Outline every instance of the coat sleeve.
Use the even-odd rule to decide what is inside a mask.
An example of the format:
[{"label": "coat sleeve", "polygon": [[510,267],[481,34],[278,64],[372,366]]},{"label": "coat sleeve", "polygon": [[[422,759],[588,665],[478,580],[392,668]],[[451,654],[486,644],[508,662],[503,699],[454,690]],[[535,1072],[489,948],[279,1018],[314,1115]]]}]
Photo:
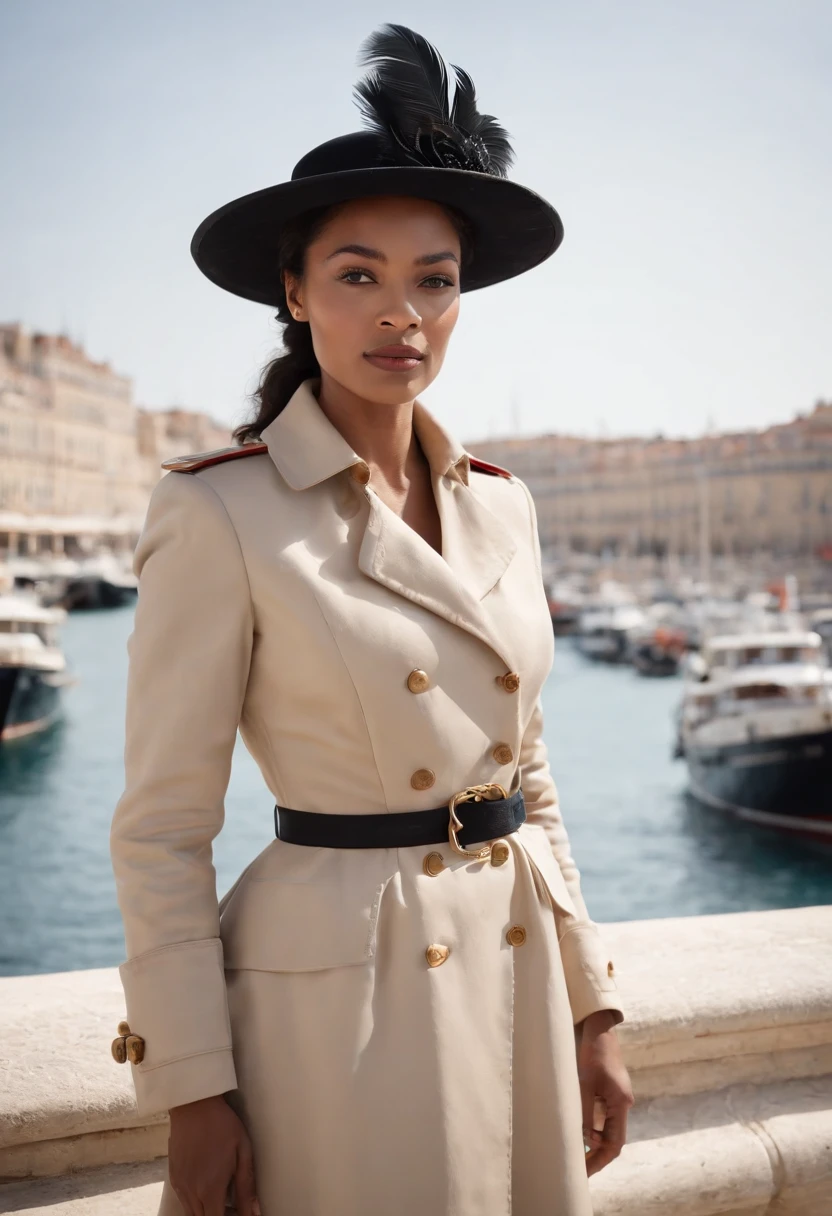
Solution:
[{"label": "coat sleeve", "polygon": [[[616,1014],[616,1024],[624,1020],[624,1013],[618,998],[618,989],[612,974],[613,968],[597,926],[589,916],[581,890],[580,873],[571,854],[569,838],[560,809],[557,789],[551,772],[547,749],[543,736],[542,698],[538,698],[523,736],[519,757],[521,781],[528,821],[544,829],[576,910],[576,920],[567,923],[560,939],[560,945],[573,1019],[576,1025],[594,1011],[609,1010]],[[535,506],[528,488],[520,481],[529,502],[533,542],[542,592],[542,562]]]},{"label": "coat sleeve", "polygon": [[235,1089],[236,1079],[232,1055],[212,842],[223,825],[225,796],[248,677],[253,635],[252,609],[246,569],[235,531],[218,494],[200,477],[172,472],[163,477],[154,489],[133,562],[140,585],[134,625],[129,641],[124,790],[115,810],[111,830],[111,853],[126,941],[126,960],[120,968],[130,1031],[146,1040],[144,1060],[132,1068],[139,1113],[147,1114]]}]

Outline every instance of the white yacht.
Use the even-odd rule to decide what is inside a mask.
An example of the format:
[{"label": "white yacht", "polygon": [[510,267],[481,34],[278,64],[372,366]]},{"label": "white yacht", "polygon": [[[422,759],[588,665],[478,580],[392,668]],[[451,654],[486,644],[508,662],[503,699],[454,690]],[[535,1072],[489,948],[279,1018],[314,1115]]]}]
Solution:
[{"label": "white yacht", "polygon": [[692,793],[707,804],[764,824],[819,837],[832,838],[832,677],[819,635],[814,631],[794,630],[778,632],[751,632],[713,637],[705,642],[700,654],[688,657],[686,690],[679,710],[676,754],[687,760]]},{"label": "white yacht", "polygon": [[59,628],[66,615],[63,609],[44,607],[35,597],[14,592],[0,594],[0,741],[7,741],[36,733],[49,727],[60,714],[62,689],[74,681],[67,671],[66,660],[59,642]]},{"label": "white yacht", "polygon": [[580,614],[574,636],[576,646],[587,658],[610,663],[629,662],[631,635],[644,626],[646,619],[645,613],[637,603],[605,596],[584,607]]}]

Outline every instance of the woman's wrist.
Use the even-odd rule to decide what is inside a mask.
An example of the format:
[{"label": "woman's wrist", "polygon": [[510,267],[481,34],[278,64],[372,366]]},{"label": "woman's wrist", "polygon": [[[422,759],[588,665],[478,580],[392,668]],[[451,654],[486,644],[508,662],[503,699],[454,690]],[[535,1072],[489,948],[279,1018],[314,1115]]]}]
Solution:
[{"label": "woman's wrist", "polygon": [[594,1012],[583,1019],[580,1024],[585,1034],[586,1033],[595,1035],[603,1033],[617,1024],[618,1020],[614,1011],[609,1009],[603,1009]]}]

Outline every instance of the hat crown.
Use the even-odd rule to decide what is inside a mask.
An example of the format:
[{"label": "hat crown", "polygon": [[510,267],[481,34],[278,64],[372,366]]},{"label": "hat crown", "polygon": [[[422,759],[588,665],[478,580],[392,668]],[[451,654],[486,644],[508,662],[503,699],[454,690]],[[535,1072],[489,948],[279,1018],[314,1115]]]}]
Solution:
[{"label": "hat crown", "polygon": [[387,23],[366,40],[359,59],[367,70],[353,91],[366,129],[335,137],[307,151],[293,168],[291,179],[232,200],[205,218],[192,236],[191,251],[198,266],[211,281],[241,297],[278,308],[286,302],[280,261],[285,252],[281,240],[286,225],[301,215],[355,199],[397,195],[424,199],[459,210],[470,223],[472,238],[460,281],[460,290],[468,291],[510,278],[546,260],[560,244],[564,229],[556,210],[536,193],[507,179],[513,153],[507,131],[492,116],[480,111],[472,77],[458,66],[447,67],[438,52],[425,38],[404,26]]},{"label": "hat crown", "polygon": [[292,172],[291,181],[327,174],[378,168],[383,164],[383,148],[381,138],[373,131],[359,131],[336,137],[313,148],[298,161]]}]

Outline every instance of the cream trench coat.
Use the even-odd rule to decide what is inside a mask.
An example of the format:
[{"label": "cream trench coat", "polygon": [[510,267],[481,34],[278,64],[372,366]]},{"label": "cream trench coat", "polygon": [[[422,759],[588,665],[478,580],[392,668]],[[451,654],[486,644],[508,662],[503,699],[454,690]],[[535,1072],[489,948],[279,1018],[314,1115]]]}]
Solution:
[{"label": "cream trench coat", "polygon": [[[125,786],[112,825],[112,854],[128,952],[121,970],[129,1028],[145,1040],[145,1059],[132,1067],[139,1113],[146,1114],[225,1092],[251,1133],[262,1216],[590,1216],[576,1059],[577,1024],[594,1010],[611,1009],[623,1020],[610,960],[585,907],[542,737],[540,693],[553,661],[553,634],[544,591],[534,505],[523,481],[474,471],[465,450],[418,401],[413,425],[428,462],[442,527],[441,556],[375,494],[365,464],[325,416],[308,380],[262,434],[269,451],[162,478],[153,493],[134,562],[141,583],[129,658]],[[448,845],[344,851],[274,842],[254,859],[218,905],[211,845],[221,826],[237,727],[264,776],[261,815],[270,822],[274,803],[311,812],[391,814],[440,806],[465,786],[494,781],[525,794],[528,821],[511,836],[509,861],[499,866],[457,858]],[[427,852],[439,852],[444,864],[437,874],[423,868]],[[428,966],[425,950],[434,944],[447,956],[440,966]],[[161,1212],[182,1211],[166,1182]]]}]

